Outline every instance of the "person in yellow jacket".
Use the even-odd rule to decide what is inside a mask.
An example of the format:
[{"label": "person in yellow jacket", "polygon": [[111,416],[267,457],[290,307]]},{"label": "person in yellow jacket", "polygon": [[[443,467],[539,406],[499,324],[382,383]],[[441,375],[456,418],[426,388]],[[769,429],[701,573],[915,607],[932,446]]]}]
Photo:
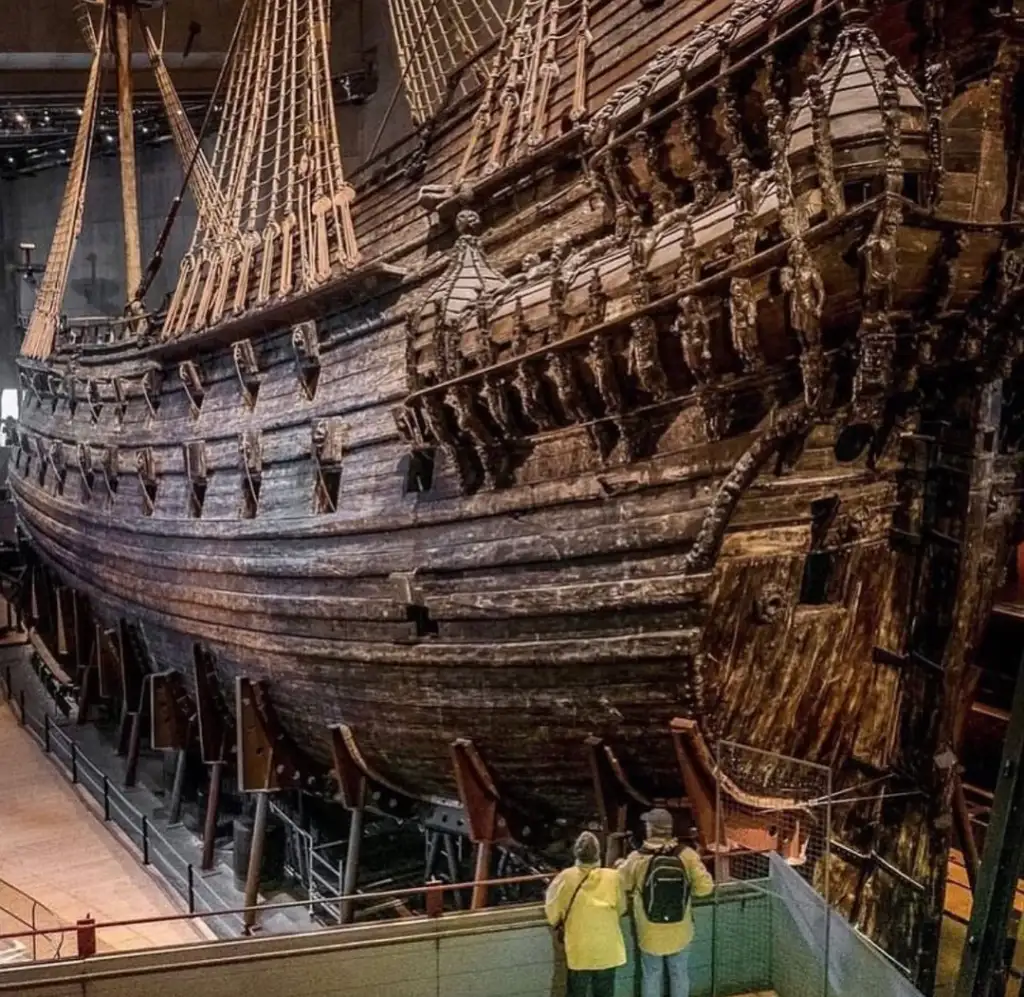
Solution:
[{"label": "person in yellow jacket", "polygon": [[613,997],[615,969],[627,962],[620,920],[627,910],[625,896],[617,871],[600,867],[600,845],[594,833],[583,832],[574,844],[575,865],[559,873],[548,888],[545,900],[545,911],[548,922],[554,927],[563,929],[568,973],[567,997]]},{"label": "person in yellow jacket", "polygon": [[633,851],[619,866],[618,871],[624,892],[631,898],[641,960],[643,997],[662,997],[664,968],[668,966],[671,997],[689,997],[688,950],[694,934],[691,898],[710,895],[714,888],[713,879],[694,850],[682,846],[674,836],[672,816],[667,810],[656,808],[643,815],[646,831],[645,842],[641,849]]}]

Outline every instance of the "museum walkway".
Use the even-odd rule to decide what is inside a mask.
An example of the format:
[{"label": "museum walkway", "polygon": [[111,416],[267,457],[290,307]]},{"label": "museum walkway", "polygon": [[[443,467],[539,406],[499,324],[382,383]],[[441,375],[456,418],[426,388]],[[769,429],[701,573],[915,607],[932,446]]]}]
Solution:
[{"label": "museum walkway", "polygon": [[[133,855],[94,815],[83,798],[52,765],[6,707],[0,710],[0,868],[0,922],[6,932],[12,923],[36,918],[36,924],[71,924],[88,914],[104,922],[176,914],[180,909],[165,890],[137,862]],[[196,925],[172,922],[123,928],[104,934],[103,947],[109,951],[182,944],[210,937]]]}]

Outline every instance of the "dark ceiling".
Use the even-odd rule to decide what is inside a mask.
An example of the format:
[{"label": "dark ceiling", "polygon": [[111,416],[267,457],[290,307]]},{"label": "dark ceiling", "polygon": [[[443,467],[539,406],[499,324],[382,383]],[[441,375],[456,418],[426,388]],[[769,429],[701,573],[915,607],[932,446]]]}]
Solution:
[{"label": "dark ceiling", "polygon": [[[97,25],[101,6],[98,0],[33,0],[5,5],[0,36],[0,175],[8,177],[66,163],[74,144],[91,57],[80,22],[87,13]],[[136,141],[142,145],[168,142],[169,133],[141,33],[140,16],[156,37],[164,37],[163,56],[194,127],[203,120],[243,0],[138,0],[133,34]],[[113,68],[105,70],[105,86],[97,128],[95,154],[115,153],[117,128]],[[373,90],[373,81],[357,70],[336,76],[336,93],[339,101],[356,99]]]}]

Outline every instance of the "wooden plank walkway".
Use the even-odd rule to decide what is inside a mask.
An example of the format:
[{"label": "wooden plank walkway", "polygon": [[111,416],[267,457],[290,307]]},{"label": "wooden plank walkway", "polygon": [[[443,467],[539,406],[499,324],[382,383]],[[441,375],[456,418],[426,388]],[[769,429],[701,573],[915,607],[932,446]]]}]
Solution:
[{"label": "wooden plank walkway", "polygon": [[[116,921],[182,913],[181,909],[91,811],[75,790],[51,764],[6,708],[0,710],[0,878],[38,901],[64,922],[72,923],[90,914],[98,921]],[[190,943],[210,937],[188,922],[174,922],[104,930],[98,937],[101,949],[123,950]]]}]

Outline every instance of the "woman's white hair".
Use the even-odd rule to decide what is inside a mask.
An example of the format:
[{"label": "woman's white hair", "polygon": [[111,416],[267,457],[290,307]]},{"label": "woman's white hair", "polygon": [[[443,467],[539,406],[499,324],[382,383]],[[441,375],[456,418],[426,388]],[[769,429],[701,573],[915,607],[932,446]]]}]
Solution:
[{"label": "woman's white hair", "polygon": [[573,853],[576,860],[586,864],[598,863],[600,856],[600,844],[596,835],[589,831],[583,831],[576,840],[573,847]]}]

